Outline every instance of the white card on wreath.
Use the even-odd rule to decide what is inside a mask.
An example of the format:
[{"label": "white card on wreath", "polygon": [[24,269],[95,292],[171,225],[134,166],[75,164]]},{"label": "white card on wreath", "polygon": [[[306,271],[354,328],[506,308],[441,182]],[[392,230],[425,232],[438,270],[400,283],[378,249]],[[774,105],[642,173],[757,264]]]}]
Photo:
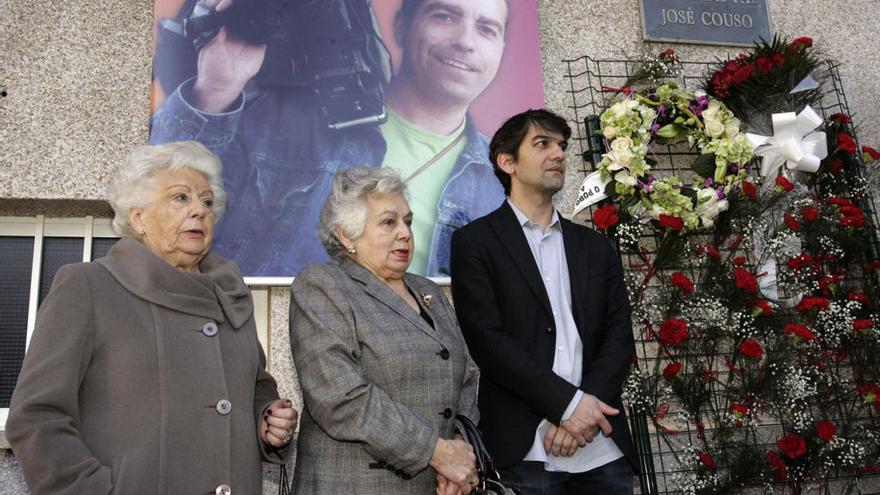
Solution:
[{"label": "white card on wreath", "polygon": [[602,181],[599,171],[595,171],[587,176],[580,187],[572,217],[576,215],[582,210],[608,197],[604,192],[607,185],[612,179],[611,176]]}]

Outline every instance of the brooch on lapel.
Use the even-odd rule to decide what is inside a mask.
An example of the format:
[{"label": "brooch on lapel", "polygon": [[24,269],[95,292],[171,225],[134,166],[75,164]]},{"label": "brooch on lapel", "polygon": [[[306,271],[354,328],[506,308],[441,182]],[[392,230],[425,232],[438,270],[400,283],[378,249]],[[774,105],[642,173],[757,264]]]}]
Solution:
[{"label": "brooch on lapel", "polygon": [[432,309],[432,296],[433,295],[422,292],[421,294],[421,298],[423,303],[429,310]]}]

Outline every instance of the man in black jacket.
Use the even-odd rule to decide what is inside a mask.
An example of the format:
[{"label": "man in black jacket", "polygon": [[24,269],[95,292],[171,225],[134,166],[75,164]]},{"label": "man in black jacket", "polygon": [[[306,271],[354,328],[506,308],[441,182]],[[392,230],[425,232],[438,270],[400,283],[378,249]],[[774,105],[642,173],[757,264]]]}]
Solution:
[{"label": "man in black jacket", "polygon": [[632,494],[636,456],[620,398],[622,384],[634,351],[628,296],[624,286],[621,262],[608,239],[590,229],[565,220],[554,209],[551,197],[563,187],[565,172],[565,151],[571,131],[564,119],[545,110],[531,110],[512,117],[497,131],[490,145],[490,160],[508,198],[498,209],[458,230],[453,234],[451,257],[453,299],[461,326],[473,357],[481,368],[479,403],[481,415],[480,426],[490,453],[501,468],[503,483],[524,493],[547,494],[595,493]]}]

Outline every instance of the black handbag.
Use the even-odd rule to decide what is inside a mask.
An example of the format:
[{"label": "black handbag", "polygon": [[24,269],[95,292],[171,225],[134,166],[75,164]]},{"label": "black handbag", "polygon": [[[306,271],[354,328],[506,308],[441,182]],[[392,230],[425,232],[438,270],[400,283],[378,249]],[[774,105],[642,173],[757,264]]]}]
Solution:
[{"label": "black handbag", "polygon": [[478,478],[479,482],[473,489],[471,493],[482,494],[511,495],[517,495],[516,491],[505,487],[501,482],[499,474],[490,455],[485,447],[480,434],[476,426],[468,417],[461,415],[456,415],[457,426],[465,441],[472,446],[476,459],[476,465]]}]

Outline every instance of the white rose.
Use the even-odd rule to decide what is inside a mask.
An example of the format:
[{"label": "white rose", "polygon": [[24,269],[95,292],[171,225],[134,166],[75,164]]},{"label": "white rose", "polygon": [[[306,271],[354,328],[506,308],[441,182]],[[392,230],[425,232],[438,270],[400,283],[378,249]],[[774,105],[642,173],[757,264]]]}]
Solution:
[{"label": "white rose", "polygon": [[613,104],[611,108],[612,114],[617,117],[623,117],[634,108],[633,103],[638,104],[632,100],[623,100],[623,101]]},{"label": "white rose", "polygon": [[602,133],[603,131],[603,136],[607,139],[613,139],[617,134],[617,130],[615,127],[611,126],[607,126],[603,128]]},{"label": "white rose", "polygon": [[724,125],[720,121],[716,120],[708,120],[704,121],[706,133],[709,137],[714,138],[718,138],[724,133],[725,129]]},{"label": "white rose", "polygon": [[631,138],[623,136],[615,139],[611,142],[611,150],[617,151],[630,150],[634,144]]},{"label": "white rose", "polygon": [[732,118],[725,124],[725,131],[728,136],[732,138],[736,137],[740,131],[740,120],[736,118]]},{"label": "white rose", "polygon": [[708,113],[709,119],[713,117],[720,111],[721,105],[718,100],[710,100],[706,108],[703,112],[704,119]]},{"label": "white rose", "polygon": [[623,170],[614,176],[614,180],[625,185],[632,186],[636,186],[637,182],[636,178],[630,175],[627,171]]},{"label": "white rose", "polygon": [[697,201],[699,205],[711,202],[714,200],[717,200],[717,195],[716,191],[712,188],[702,188],[697,191]]},{"label": "white rose", "polygon": [[629,149],[625,149],[623,150],[614,150],[615,158],[620,165],[627,168],[635,156]]}]

